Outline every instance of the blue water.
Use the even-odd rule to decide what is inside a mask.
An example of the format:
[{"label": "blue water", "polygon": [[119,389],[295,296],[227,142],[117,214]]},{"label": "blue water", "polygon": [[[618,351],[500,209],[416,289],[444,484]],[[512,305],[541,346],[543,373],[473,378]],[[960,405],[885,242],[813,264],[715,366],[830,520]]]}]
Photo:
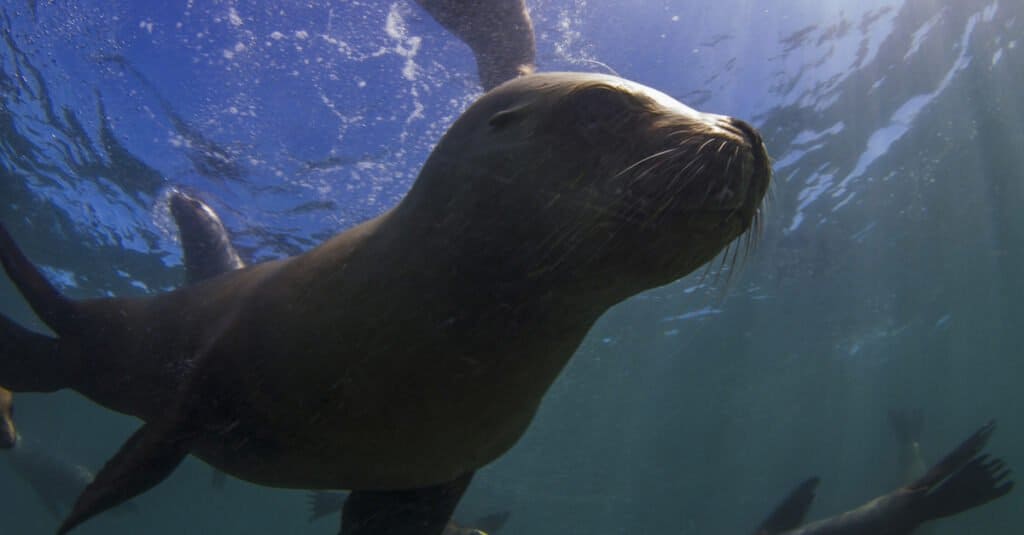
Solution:
[{"label": "blue water", "polygon": [[[760,128],[775,162],[775,180],[759,245],[734,273],[692,276],[624,302],[603,317],[550,392],[527,435],[512,451],[478,475],[457,516],[468,519],[502,509],[513,513],[504,534],[747,534],[793,484],[812,474],[823,477],[812,518],[846,509],[900,484],[896,445],[885,420],[888,409],[920,407],[925,415],[923,451],[933,461],[991,417],[1001,423],[990,450],[1019,469],[1024,466],[1022,330],[1024,203],[1024,3],[1005,0],[809,1],[621,2],[528,0],[537,35],[539,69],[612,72],[657,88],[701,110],[744,117]],[[282,2],[274,8],[238,2],[33,2],[2,0],[0,18],[0,219],[64,292],[76,298],[147,293],[177,287],[183,278],[180,249],[164,198],[171,185],[197,192],[221,214],[243,255],[253,262],[294,254],[395,204],[409,188],[435,141],[479,92],[472,54],[410,1]],[[169,480],[137,499],[137,512],[101,516],[75,533],[336,533],[336,519],[307,524],[304,492],[258,488],[236,480],[214,491],[205,465],[189,459]],[[98,469],[138,424],[64,392],[17,396],[19,430],[63,457]],[[22,480],[0,462],[0,533],[50,533],[57,523]],[[936,525],[934,533],[1017,533],[1023,518],[1020,493]],[[0,311],[27,325],[43,329],[5,278],[0,284]]]}]

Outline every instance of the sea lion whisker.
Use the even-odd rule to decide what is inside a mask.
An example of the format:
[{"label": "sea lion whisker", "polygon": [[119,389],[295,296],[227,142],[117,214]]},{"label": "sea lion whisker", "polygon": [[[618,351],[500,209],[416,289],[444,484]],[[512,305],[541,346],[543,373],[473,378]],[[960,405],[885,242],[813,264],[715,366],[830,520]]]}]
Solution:
[{"label": "sea lion whisker", "polygon": [[618,178],[627,173],[638,166],[643,164],[653,159],[658,158],[667,154],[671,154],[679,149],[678,147],[673,147],[652,154],[646,157],[642,158],[636,162],[628,166],[614,175],[613,178]]}]

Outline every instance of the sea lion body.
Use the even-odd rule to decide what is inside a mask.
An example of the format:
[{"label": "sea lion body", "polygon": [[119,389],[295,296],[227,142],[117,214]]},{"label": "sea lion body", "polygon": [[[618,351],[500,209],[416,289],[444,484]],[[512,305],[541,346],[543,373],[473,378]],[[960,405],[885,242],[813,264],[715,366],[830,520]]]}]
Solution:
[{"label": "sea lion body", "polygon": [[[68,385],[106,406],[148,421],[105,468],[127,477],[168,473],[188,451],[234,476],[260,484],[294,488],[413,489],[455,481],[468,484],[468,476],[509,449],[525,431],[542,398],[596,319],[609,307],[641,291],[674,281],[707,262],[753,224],[771,173],[759,134],[740,120],[697,112],[650,88],[612,76],[572,73],[547,73],[516,78],[483,96],[456,121],[433,151],[408,195],[393,209],[295,257],[247,267],[169,293],[147,297],[67,301],[55,293],[4,233],[0,242],[0,259],[37,313],[60,335],[58,353],[45,357],[60,362]],[[0,355],[0,381],[28,385],[35,370],[7,363]],[[372,506],[377,496],[347,501],[346,512]],[[5,337],[28,337],[11,327]],[[25,341],[47,351],[42,339]],[[156,483],[147,479],[134,493]]]}]

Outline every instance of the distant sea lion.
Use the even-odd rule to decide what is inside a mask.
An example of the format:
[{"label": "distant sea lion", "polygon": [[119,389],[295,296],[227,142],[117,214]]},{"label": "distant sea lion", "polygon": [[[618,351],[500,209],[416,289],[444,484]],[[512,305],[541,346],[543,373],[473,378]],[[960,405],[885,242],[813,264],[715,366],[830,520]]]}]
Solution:
[{"label": "distant sea lion", "polygon": [[522,75],[533,73],[536,51],[533,25],[523,0],[491,0],[485,1],[445,0],[415,0],[440,24],[467,44],[475,54],[481,86],[487,91],[506,81]]},{"label": "distant sea lion", "polygon": [[17,440],[17,432],[13,417],[13,393],[4,388],[0,388],[0,449],[8,449],[13,448]]},{"label": "distant sea lion", "polygon": [[736,119],[698,112],[653,89],[611,75],[548,73],[519,77],[482,96],[455,122],[434,149],[409,193],[396,207],[297,257],[250,266],[167,293],[147,297],[70,300],[57,293],[0,227],[0,261],[36,313],[60,338],[32,333],[0,315],[0,385],[19,392],[73,388],[98,403],[146,421],[107,464],[80,499],[59,533],[161,482],[189,452],[234,476],[262,485],[309,489],[354,489],[343,507],[342,534],[441,533],[474,473],[512,447],[527,428],[544,395],[594,322],[611,306],[642,291],[677,280],[708,262],[755,224],[771,173],[763,142],[754,128]]},{"label": "distant sea lion", "polygon": [[878,497],[860,507],[832,517],[799,528],[813,499],[818,479],[813,477],[800,484],[755,532],[755,535],[908,535],[925,522],[954,515],[1002,497],[1012,490],[1014,483],[1008,479],[1010,471],[1002,460],[980,453],[995,429],[995,422],[989,422],[971,436],[918,479],[888,494]]},{"label": "distant sea lion", "polygon": [[[463,526],[453,520],[449,521],[441,535],[495,535],[506,523],[510,516],[509,512],[503,511],[478,518],[469,524]],[[308,500],[310,512],[309,522],[312,522],[326,516],[337,514],[341,511],[347,498],[347,493],[320,491],[309,493]]]}]

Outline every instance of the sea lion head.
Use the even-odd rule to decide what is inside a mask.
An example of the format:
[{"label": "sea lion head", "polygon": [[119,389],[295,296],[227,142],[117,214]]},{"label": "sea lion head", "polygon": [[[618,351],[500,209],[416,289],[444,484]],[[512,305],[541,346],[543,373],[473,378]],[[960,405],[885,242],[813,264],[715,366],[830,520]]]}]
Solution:
[{"label": "sea lion head", "polygon": [[17,434],[13,419],[13,394],[8,390],[0,387],[0,449],[8,449],[13,448],[17,441]]},{"label": "sea lion head", "polygon": [[[672,282],[706,263],[756,223],[761,202],[770,181],[771,169],[762,139],[753,127],[734,118],[698,112],[659,91],[614,76],[577,73],[542,73],[511,80],[483,96],[458,119],[435,148],[401,209],[419,214],[418,221],[444,228],[442,247],[463,260],[458,266],[479,266],[476,275],[509,287],[531,284],[608,296],[594,301],[607,306],[642,290]],[[471,267],[459,278],[473,278]]]},{"label": "sea lion head", "polygon": [[178,227],[183,252],[187,283],[191,284],[230,271],[241,268],[244,264],[231,243],[230,238],[221,220],[214,210],[197,197],[173,188],[168,194],[168,205]]}]

